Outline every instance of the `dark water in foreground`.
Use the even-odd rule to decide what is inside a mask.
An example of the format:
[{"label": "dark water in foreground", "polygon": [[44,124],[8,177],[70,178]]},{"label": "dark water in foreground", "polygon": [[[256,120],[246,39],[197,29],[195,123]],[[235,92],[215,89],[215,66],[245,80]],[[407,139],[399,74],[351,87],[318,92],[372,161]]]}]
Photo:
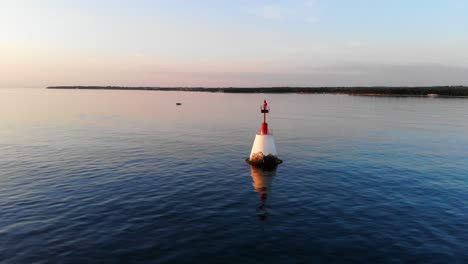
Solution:
[{"label": "dark water in foreground", "polygon": [[[382,98],[329,95],[250,95],[131,91],[60,91],[25,89],[2,89],[0,95],[0,263],[112,263],[119,262],[178,263],[271,263],[350,262],[465,263],[468,259],[468,100],[427,98]],[[274,131],[280,156],[285,162],[271,176],[252,169],[245,162],[261,118],[257,107],[264,98],[271,101],[270,126]],[[265,208],[261,211],[261,197],[266,198]]]}]

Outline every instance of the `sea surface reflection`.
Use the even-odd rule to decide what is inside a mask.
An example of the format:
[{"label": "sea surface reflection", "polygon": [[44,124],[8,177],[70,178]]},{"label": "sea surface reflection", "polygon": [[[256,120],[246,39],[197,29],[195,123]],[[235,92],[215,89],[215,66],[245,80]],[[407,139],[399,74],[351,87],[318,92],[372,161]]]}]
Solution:
[{"label": "sea surface reflection", "polygon": [[276,175],[277,168],[273,168],[269,169],[260,168],[250,165],[251,175],[253,183],[252,184],[254,188],[255,192],[257,192],[259,196],[260,204],[257,208],[257,215],[260,220],[266,220],[268,216],[267,208],[269,206],[267,202],[269,197],[271,194],[271,188],[273,180]]},{"label": "sea surface reflection", "polygon": [[[37,89],[0,89],[0,263],[314,263],[468,263],[468,100],[435,98],[380,98],[337,95],[189,93],[185,92],[53,90]],[[259,123],[258,103],[266,99],[271,106],[269,125],[274,131],[278,155],[284,162],[274,171],[264,171],[251,168],[243,161],[250,152]]]}]

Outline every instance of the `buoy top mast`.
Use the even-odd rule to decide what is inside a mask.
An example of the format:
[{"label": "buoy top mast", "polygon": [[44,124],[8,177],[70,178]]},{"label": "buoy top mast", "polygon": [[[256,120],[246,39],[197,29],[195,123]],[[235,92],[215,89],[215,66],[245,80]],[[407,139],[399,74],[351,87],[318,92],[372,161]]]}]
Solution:
[{"label": "buoy top mast", "polygon": [[268,134],[268,125],[266,121],[266,114],[269,113],[270,108],[269,107],[265,99],[262,106],[261,104],[261,113],[263,113],[263,123],[261,125],[260,135],[264,135]]}]

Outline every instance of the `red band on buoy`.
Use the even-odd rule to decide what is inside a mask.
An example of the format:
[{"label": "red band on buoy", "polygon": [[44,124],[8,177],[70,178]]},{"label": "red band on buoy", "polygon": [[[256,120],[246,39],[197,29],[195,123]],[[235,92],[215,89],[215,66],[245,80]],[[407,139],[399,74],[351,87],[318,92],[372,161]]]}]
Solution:
[{"label": "red band on buoy", "polygon": [[261,124],[261,134],[264,135],[268,134],[268,124],[264,122]]}]

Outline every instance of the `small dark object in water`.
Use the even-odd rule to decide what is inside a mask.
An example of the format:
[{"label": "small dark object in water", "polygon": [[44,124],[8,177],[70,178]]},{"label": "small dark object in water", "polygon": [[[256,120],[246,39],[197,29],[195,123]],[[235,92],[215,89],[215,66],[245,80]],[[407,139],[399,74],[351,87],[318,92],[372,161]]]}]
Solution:
[{"label": "small dark object in water", "polygon": [[178,103],[180,102],[176,103],[176,105],[181,105],[183,103]]}]

